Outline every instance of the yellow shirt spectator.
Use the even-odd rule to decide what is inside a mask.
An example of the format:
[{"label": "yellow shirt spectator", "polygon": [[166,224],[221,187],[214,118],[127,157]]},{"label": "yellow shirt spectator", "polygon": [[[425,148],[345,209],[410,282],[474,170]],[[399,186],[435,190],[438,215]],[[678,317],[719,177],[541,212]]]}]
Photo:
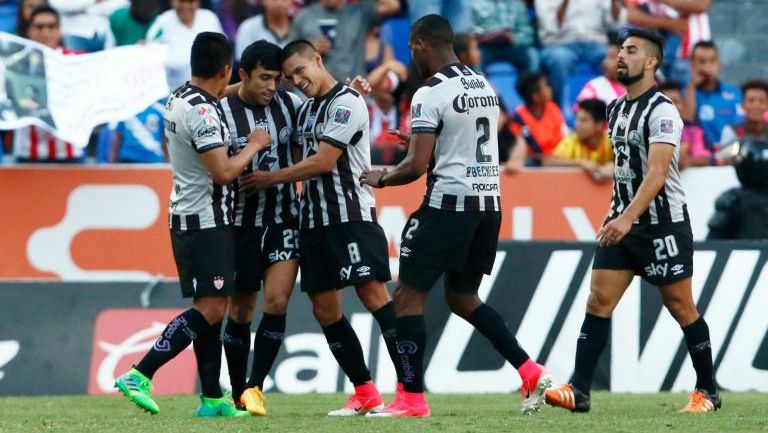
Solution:
[{"label": "yellow shirt spectator", "polygon": [[607,132],[605,133],[601,142],[595,150],[591,149],[579,140],[577,134],[573,133],[563,138],[554,150],[552,155],[559,157],[576,161],[584,160],[588,160],[600,165],[614,162],[614,156]]}]

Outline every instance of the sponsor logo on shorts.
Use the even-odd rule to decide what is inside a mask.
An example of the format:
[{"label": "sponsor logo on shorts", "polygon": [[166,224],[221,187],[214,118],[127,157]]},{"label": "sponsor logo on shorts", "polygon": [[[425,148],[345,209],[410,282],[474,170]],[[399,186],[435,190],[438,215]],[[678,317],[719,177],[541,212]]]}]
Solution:
[{"label": "sponsor logo on shorts", "polygon": [[339,278],[343,280],[349,280],[350,277],[352,272],[352,266],[348,266],[340,268],[339,273]]},{"label": "sponsor logo on shorts", "polygon": [[684,271],[684,265],[680,264],[675,264],[671,269],[673,275],[679,275],[683,273]]},{"label": "sponsor logo on shorts", "polygon": [[359,277],[371,276],[371,267],[363,265],[357,268],[356,271]]},{"label": "sponsor logo on shorts", "polygon": [[271,252],[268,257],[270,262],[274,262],[285,261],[290,260],[292,257],[292,252],[290,251],[286,251],[276,250],[272,252]]},{"label": "sponsor logo on shorts", "polygon": [[220,290],[223,288],[224,284],[224,278],[221,276],[215,276],[213,280],[214,287],[218,290]]},{"label": "sponsor logo on shorts", "polygon": [[660,263],[652,263],[647,266],[644,269],[648,277],[666,277],[668,270],[668,263],[658,264]]},{"label": "sponsor logo on shorts", "polygon": [[410,248],[403,246],[405,247],[401,247],[400,251],[401,257],[409,257],[409,256],[412,251]]}]

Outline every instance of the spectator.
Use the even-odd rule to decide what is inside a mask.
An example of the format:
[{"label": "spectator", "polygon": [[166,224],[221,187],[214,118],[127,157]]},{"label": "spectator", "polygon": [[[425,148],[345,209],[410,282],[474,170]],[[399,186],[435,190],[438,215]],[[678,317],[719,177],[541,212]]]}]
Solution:
[{"label": "spectator", "polygon": [[768,114],[768,81],[759,80],[749,80],[742,84],[741,89],[741,93],[743,100],[742,104],[745,114],[745,120],[737,124],[727,125],[723,130],[722,136],[720,140],[721,145],[725,146],[738,139],[741,140],[747,138],[754,139],[761,142],[768,143],[768,121],[765,119]]},{"label": "spectator", "polygon": [[443,16],[449,21],[455,34],[471,32],[473,28],[471,3],[478,0],[417,0],[408,2],[409,17],[412,24],[425,15],[436,14]]},{"label": "spectator", "polygon": [[543,159],[543,166],[570,166],[581,167],[597,182],[612,180],[614,168],[614,157],[611,143],[607,133],[606,104],[599,99],[586,99],[579,102],[574,127],[574,132],[562,139],[550,156]]},{"label": "spectator", "polygon": [[166,61],[166,67],[168,83],[171,88],[182,86],[191,74],[189,55],[195,36],[201,32],[208,31],[223,33],[221,25],[215,14],[209,10],[200,8],[200,0],[171,0],[172,9],[160,14],[147,32],[147,41],[156,41],[166,44],[168,48],[168,57]]},{"label": "spectator", "polygon": [[155,102],[142,112],[127,120],[118,123],[113,134],[110,158],[111,162],[130,163],[159,163],[167,160],[167,150],[163,144],[163,138],[164,130],[163,125],[164,105],[159,102]]},{"label": "spectator", "polygon": [[[688,167],[692,167],[713,165],[717,164],[716,153],[717,149],[712,146],[708,146],[704,137],[704,131],[700,126],[690,119],[683,118],[684,125],[681,137],[681,142],[679,154],[679,169],[682,170]],[[660,89],[667,97],[671,99],[680,114],[685,112],[685,101],[682,94],[682,84],[676,81],[668,80],[660,85]]]},{"label": "spectator", "polygon": [[603,73],[604,74],[589,81],[579,93],[577,97],[577,102],[583,100],[596,98],[601,100],[607,105],[614,100],[622,96],[626,93],[625,86],[618,81],[617,63],[620,46],[618,40],[612,40],[609,44],[602,65]]},{"label": "spectator", "polygon": [[113,47],[115,42],[111,39],[110,24],[108,18],[114,10],[124,5],[125,0],[49,0],[50,5],[61,13],[61,23],[62,35],[68,48],[91,52],[102,50],[106,47]]},{"label": "spectator", "polygon": [[29,21],[34,10],[42,6],[47,6],[48,4],[47,0],[21,0],[21,1],[17,10],[16,27],[16,34],[21,37],[28,38],[27,31]]},{"label": "spectator", "polygon": [[456,34],[453,39],[453,48],[456,55],[460,62],[465,65],[477,70],[479,65],[481,64],[481,53],[479,49],[479,45],[477,40],[472,34]]},{"label": "spectator", "polygon": [[479,43],[482,56],[481,70],[485,70],[488,65],[496,61],[504,61],[511,62],[517,70],[523,73],[539,72],[539,54],[535,46],[535,37],[534,30],[529,18],[527,9],[521,0],[473,0],[472,5],[472,14],[474,21],[474,32]]},{"label": "spectator", "polygon": [[255,41],[263,39],[267,41],[283,47],[291,40],[288,38],[291,26],[291,21],[290,10],[292,6],[291,0],[262,0],[261,4],[264,10],[263,14],[257,15],[242,22],[238,28],[235,43],[236,58],[240,58],[246,47]]},{"label": "spectator", "polygon": [[703,41],[697,43],[693,48],[691,59],[691,79],[688,84],[685,93],[685,104],[686,112],[682,114],[683,118],[694,119],[704,130],[707,146],[712,148],[719,143],[723,128],[727,125],[735,124],[743,121],[743,112],[741,106],[741,97],[739,91],[733,86],[721,82],[719,78],[720,68],[719,55],[716,45],[711,41]]},{"label": "spectator", "polygon": [[114,41],[115,46],[131,45],[137,43],[146,39],[147,32],[153,23],[159,10],[159,6],[156,0],[131,0],[130,5],[119,9],[112,13],[109,18],[111,34]]},{"label": "spectator", "polygon": [[365,74],[365,38],[361,37],[380,22],[382,18],[398,12],[400,8],[400,0],[362,0],[353,4],[345,4],[344,0],[319,0],[318,2],[301,9],[291,27],[289,40],[300,39],[310,40],[324,58],[324,65],[338,81]]},{"label": "spectator", "polygon": [[542,66],[546,69],[553,90],[554,100],[558,105],[562,103],[563,88],[576,63],[581,62],[589,63],[595,71],[599,70],[607,49],[608,32],[617,29],[619,25],[625,21],[626,13],[621,0],[535,0],[536,12],[539,22],[539,34],[543,48],[541,54]]},{"label": "spectator", "polygon": [[[231,40],[235,40],[239,28],[245,21],[259,12],[255,0],[220,0],[217,10],[217,14],[221,22],[225,34]],[[260,0],[259,2],[262,7],[266,8],[265,3],[274,3],[274,0]],[[264,38],[259,38],[251,41],[252,42]],[[291,0],[283,0],[289,3]]]},{"label": "spectator", "polygon": [[517,139],[516,148],[527,148],[529,159],[529,165],[539,165],[542,158],[550,155],[568,131],[561,112],[557,105],[552,100],[552,90],[543,74],[537,73],[521,76],[516,86],[517,91],[525,103],[517,107],[512,115],[511,130]]},{"label": "spectator", "polygon": [[[29,126],[13,131],[13,153],[17,162],[83,162],[85,158],[84,150],[58,138],[44,129],[37,126]],[[74,54],[75,52],[66,50],[62,44],[60,17],[57,11],[49,6],[43,6],[34,10],[30,16],[26,31],[29,39],[47,46],[65,54]],[[40,99],[42,109],[37,117],[44,118],[49,117],[49,114],[42,114],[45,109],[44,95],[29,95],[33,98]],[[36,50],[30,53],[30,60],[32,60],[34,53],[41,54]],[[29,86],[30,91],[36,91],[35,87]],[[41,61],[40,68],[44,67]]]}]

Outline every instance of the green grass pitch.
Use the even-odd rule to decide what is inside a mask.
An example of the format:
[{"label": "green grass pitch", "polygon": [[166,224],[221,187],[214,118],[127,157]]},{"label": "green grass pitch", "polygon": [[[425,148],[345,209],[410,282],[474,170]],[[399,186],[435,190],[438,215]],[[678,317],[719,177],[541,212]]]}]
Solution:
[{"label": "green grass pitch", "polygon": [[416,433],[491,432],[653,432],[768,432],[768,394],[750,393],[724,393],[724,407],[712,415],[683,415],[675,413],[686,401],[686,395],[667,393],[644,395],[613,394],[605,392],[595,392],[592,399],[593,410],[587,414],[575,414],[545,406],[536,416],[524,416],[519,413],[520,395],[429,395],[432,417],[425,419],[367,419],[363,417],[332,419],[325,416],[326,411],[340,407],[346,397],[342,395],[297,395],[267,394],[266,405],[270,416],[263,418],[228,419],[196,419],[193,415],[198,403],[195,396],[173,396],[156,398],[162,411],[156,416],[147,415],[122,397],[60,396],[40,397],[0,397],[0,432],[29,433],[36,432],[119,433],[202,432],[228,433],[295,432],[307,433],[338,432],[373,433],[398,432]]}]

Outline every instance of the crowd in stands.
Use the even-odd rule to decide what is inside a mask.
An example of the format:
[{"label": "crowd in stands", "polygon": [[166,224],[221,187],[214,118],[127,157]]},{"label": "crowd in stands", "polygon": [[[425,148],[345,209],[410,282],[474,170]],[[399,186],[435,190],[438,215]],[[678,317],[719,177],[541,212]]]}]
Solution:
[{"label": "crowd in stands", "polygon": [[[408,144],[390,129],[408,130],[410,97],[424,80],[410,63],[407,49],[408,23],[427,13],[440,13],[450,20],[456,32],[454,47],[462,62],[485,73],[500,95],[503,111],[497,128],[501,161],[508,173],[536,166],[574,166],[583,168],[596,181],[610,180],[613,156],[607,137],[605,106],[625,93],[616,73],[620,34],[629,26],[652,28],[665,35],[665,63],[658,76],[658,85],[677,106],[685,122],[680,159],[681,168],[725,164],[719,149],[748,134],[768,138],[768,84],[757,77],[742,84],[741,89],[721,81],[718,46],[712,39],[708,17],[711,0],[287,0],[0,0],[0,10],[9,11],[17,19],[0,21],[1,30],[45,44],[51,48],[72,55],[128,45],[156,42],[169,46],[166,68],[169,87],[181,86],[190,74],[188,56],[195,35],[203,31],[220,31],[231,39],[238,57],[249,43],[262,38],[282,46],[298,38],[310,40],[323,55],[326,66],[339,81],[358,75],[367,76],[372,88],[369,101],[373,163],[394,164],[404,157]],[[162,145],[162,100],[130,119],[100,128],[93,133],[92,154],[98,162],[161,162],[167,159]],[[82,162],[87,154],[37,127],[29,127],[3,134],[4,149],[18,162]]]}]

